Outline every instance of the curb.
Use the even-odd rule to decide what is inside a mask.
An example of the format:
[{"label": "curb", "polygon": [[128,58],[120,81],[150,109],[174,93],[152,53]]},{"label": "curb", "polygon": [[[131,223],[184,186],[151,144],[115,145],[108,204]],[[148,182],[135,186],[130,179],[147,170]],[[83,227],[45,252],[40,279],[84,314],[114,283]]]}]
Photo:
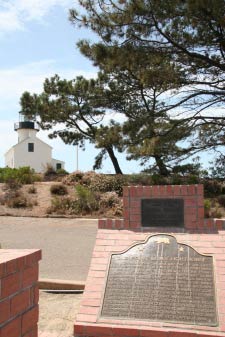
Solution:
[{"label": "curb", "polygon": [[85,282],[83,281],[64,280],[57,279],[39,279],[38,283],[39,289],[56,290],[76,290],[83,291],[85,287]]},{"label": "curb", "polygon": [[72,220],[70,219],[81,220],[88,220],[86,221],[94,220],[98,221],[98,218],[88,218],[77,216],[79,217],[71,216],[55,215],[51,215],[45,214],[40,216],[36,215],[29,215],[31,214],[25,215],[18,215],[7,213],[3,213],[5,214],[0,214],[0,217],[7,217],[24,218],[33,218],[42,219],[42,218],[46,219],[50,219],[54,218],[59,219],[65,219]]}]

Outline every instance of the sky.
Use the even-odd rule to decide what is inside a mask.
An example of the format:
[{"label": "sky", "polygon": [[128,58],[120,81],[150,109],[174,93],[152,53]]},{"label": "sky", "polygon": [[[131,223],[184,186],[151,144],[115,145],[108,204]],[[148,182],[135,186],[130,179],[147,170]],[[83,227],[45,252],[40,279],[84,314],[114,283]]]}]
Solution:
[{"label": "sky", "polygon": [[[75,44],[83,38],[93,41],[94,35],[90,31],[74,27],[68,20],[68,8],[78,8],[77,0],[0,0],[0,122],[0,167],[5,167],[4,154],[9,148],[17,143],[17,134],[14,130],[14,123],[18,122],[20,108],[19,101],[23,92],[40,93],[45,79],[58,74],[61,78],[72,79],[79,75],[89,78],[96,76],[97,68],[93,67],[90,61],[81,55]],[[67,171],[72,172],[78,169],[82,171],[92,170],[94,158],[98,153],[94,146],[87,143],[85,151],[78,149],[78,158],[75,146],[66,145],[59,139],[50,140],[46,131],[40,131],[37,136],[53,147],[53,158],[65,161],[65,167]],[[126,154],[117,154],[121,168],[124,173],[137,173],[143,169],[137,161],[125,161]],[[107,173],[115,173],[110,159],[106,159],[100,172]],[[209,166],[209,154],[205,154],[202,158],[205,167]]]},{"label": "sky", "polygon": [[[78,8],[77,0],[0,0],[0,6],[0,127],[0,167],[5,167],[4,154],[9,148],[17,143],[17,134],[14,130],[14,123],[18,122],[20,108],[19,101],[23,92],[40,93],[45,79],[57,74],[62,78],[72,79],[79,75],[89,78],[96,76],[97,68],[93,67],[90,61],[80,54],[75,44],[82,38],[93,40],[94,36],[91,32],[83,29],[75,28],[68,20],[68,8]],[[78,169],[82,171],[92,170],[94,158],[99,153],[95,148],[87,143],[85,151],[78,149],[78,164],[77,160],[77,151],[74,146],[66,145],[59,139],[50,140],[46,131],[40,131],[37,136],[53,147],[53,158],[65,161],[65,167],[67,171],[72,172]],[[133,173],[138,172],[142,169],[137,162],[125,160],[125,154],[119,154],[119,162],[124,173]],[[108,158],[100,171],[106,173],[114,173],[113,166]]]}]

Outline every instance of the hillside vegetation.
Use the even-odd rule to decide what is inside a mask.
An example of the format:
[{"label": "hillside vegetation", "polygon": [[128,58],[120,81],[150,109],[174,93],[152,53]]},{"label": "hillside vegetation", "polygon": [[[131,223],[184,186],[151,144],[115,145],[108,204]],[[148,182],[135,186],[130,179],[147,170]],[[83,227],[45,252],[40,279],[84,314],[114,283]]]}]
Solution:
[{"label": "hillside vegetation", "polygon": [[182,175],[176,174],[167,178],[156,175],[151,175],[146,173],[129,175],[114,175],[98,174],[94,172],[83,172],[77,171],[73,173],[69,174],[64,171],[55,172],[55,171],[48,169],[44,175],[37,175],[28,167],[17,169],[9,169],[11,168],[0,169],[0,215],[29,216],[37,216],[41,217],[50,216],[63,216],[78,217],[82,216],[103,217],[122,217],[123,211],[122,196],[123,186],[136,185],[196,184],[200,183],[204,185],[205,204],[205,216],[218,218],[225,217],[225,184],[223,180],[217,179],[204,178],[197,175]]}]

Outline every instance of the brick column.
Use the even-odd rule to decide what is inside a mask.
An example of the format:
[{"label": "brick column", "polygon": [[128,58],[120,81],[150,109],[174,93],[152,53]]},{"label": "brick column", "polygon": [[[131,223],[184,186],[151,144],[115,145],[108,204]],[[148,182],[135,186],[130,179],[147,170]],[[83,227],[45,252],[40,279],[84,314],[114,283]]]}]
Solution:
[{"label": "brick column", "polygon": [[141,199],[162,198],[168,198],[172,199],[177,198],[184,200],[184,228],[189,230],[204,229],[204,215],[203,192],[203,185],[161,185],[157,186],[132,186],[124,187],[123,195],[124,213],[124,229],[136,229],[141,227]]},{"label": "brick column", "polygon": [[0,249],[0,337],[37,337],[38,333],[37,331],[38,313],[38,299],[39,295],[38,284],[38,262],[41,258],[41,250],[8,250]]}]

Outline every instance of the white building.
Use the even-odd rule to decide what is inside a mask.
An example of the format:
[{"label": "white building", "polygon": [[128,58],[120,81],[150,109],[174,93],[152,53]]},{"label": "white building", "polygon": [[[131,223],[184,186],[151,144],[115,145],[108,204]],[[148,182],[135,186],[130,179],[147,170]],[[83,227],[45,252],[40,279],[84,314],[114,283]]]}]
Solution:
[{"label": "white building", "polygon": [[56,170],[61,168],[64,169],[65,164],[63,161],[57,160],[52,158],[52,147],[35,136],[39,130],[37,124],[33,121],[28,120],[24,120],[14,124],[14,129],[18,134],[18,143],[12,147],[6,152],[5,157],[5,165],[11,168],[17,168],[25,166],[29,166],[37,172],[44,172],[48,166],[52,167]]}]

